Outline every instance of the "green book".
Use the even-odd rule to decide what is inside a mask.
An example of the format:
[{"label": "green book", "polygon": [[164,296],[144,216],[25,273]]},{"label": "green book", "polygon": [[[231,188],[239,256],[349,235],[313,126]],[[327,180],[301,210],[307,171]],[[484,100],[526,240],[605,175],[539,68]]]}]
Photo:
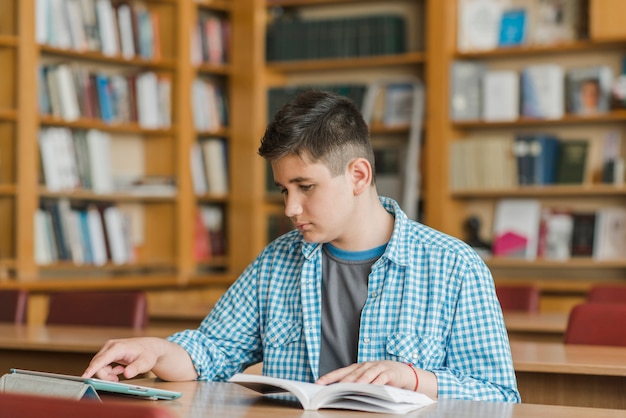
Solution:
[{"label": "green book", "polygon": [[556,184],[584,184],[585,176],[588,155],[589,144],[588,140],[569,140],[561,142],[558,160],[556,180]]}]

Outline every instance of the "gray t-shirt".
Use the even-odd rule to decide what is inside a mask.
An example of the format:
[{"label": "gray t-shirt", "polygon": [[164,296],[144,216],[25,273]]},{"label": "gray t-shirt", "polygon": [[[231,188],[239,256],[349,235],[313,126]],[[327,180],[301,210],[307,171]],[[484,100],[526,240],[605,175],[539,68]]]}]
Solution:
[{"label": "gray t-shirt", "polygon": [[373,264],[384,252],[386,245],[370,250],[355,252],[344,251],[326,243],[323,247],[322,268],[322,309],[321,332],[321,347],[319,369],[320,376],[339,368],[344,367],[356,362],[358,351],[358,343],[361,312],[367,298],[368,290],[368,278]]}]

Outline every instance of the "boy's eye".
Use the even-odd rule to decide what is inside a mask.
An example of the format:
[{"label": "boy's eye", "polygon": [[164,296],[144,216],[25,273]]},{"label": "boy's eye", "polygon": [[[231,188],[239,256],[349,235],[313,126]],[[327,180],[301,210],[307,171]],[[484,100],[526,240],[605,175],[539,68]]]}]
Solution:
[{"label": "boy's eye", "polygon": [[305,192],[308,191],[310,191],[313,187],[313,185],[300,185],[300,189]]}]

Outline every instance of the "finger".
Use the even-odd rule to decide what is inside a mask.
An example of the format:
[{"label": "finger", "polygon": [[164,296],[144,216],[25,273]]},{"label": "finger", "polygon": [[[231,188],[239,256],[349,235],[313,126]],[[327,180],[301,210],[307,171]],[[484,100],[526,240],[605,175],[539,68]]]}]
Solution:
[{"label": "finger", "polygon": [[324,385],[335,383],[341,381],[348,375],[353,372],[353,370],[359,367],[359,364],[356,363],[349,366],[332,371],[322,376],[318,379],[316,383]]}]

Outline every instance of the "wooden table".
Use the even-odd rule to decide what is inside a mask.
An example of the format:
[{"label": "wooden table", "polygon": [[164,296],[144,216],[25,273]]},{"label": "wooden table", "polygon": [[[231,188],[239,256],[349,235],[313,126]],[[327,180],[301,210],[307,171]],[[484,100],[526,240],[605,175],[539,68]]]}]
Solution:
[{"label": "wooden table", "polygon": [[0,323],[0,374],[4,374],[11,368],[19,368],[73,374],[81,374],[84,370],[93,356],[107,340],[115,338],[125,338],[141,336],[150,336],[165,337],[180,329],[169,327],[150,327],[144,330],[136,331],[128,328],[106,327],[60,326],[18,326]]},{"label": "wooden table", "polygon": [[[254,392],[234,384],[226,383],[186,382],[159,382],[152,379],[138,379],[137,384],[161,387],[167,389],[183,392],[182,398],[174,401],[157,401],[153,405],[171,409],[179,418],[202,417],[244,417],[248,418],[265,417],[281,418],[290,417],[308,418],[375,417],[396,417],[399,415],[372,414],[361,412],[324,409],[317,411],[303,411],[297,403],[279,403],[264,399]],[[409,414],[406,416],[425,418],[535,418],[539,417],[562,418],[624,418],[624,411],[605,409],[597,409],[527,404],[509,404],[493,402],[481,402],[450,400],[443,399],[435,404]],[[113,397],[105,397],[104,402],[112,401]],[[135,403],[146,401],[126,400]]]},{"label": "wooden table", "polygon": [[520,392],[523,402],[542,404],[598,407],[626,409],[626,347],[605,347],[543,342],[511,341],[511,349]]},{"label": "wooden table", "polygon": [[567,325],[568,317],[568,313],[535,313],[513,312],[504,312],[504,320],[510,341],[541,341],[562,342]]}]

